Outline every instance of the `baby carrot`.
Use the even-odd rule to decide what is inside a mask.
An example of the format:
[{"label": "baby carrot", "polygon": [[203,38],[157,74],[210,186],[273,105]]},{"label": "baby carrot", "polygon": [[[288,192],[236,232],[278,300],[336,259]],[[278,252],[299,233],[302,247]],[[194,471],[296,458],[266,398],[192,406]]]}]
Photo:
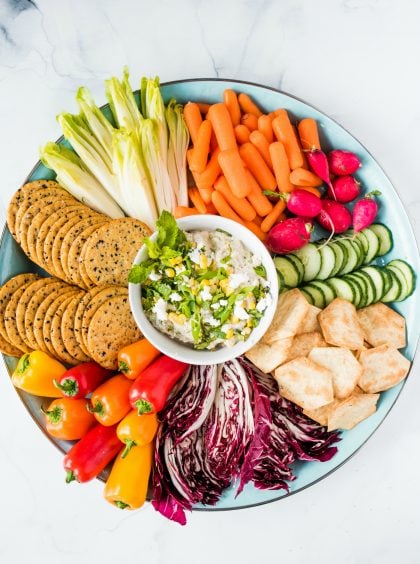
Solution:
[{"label": "baby carrot", "polygon": [[241,120],[241,124],[246,126],[250,131],[255,131],[258,127],[258,119],[255,115],[251,113],[246,113],[248,114],[243,114]]},{"label": "baby carrot", "polygon": [[305,118],[299,122],[298,126],[298,130],[301,143],[304,150],[308,150],[321,149],[318,131],[317,122],[312,118]]},{"label": "baby carrot", "polygon": [[296,168],[302,168],[303,162],[302,152],[294,132],[286,110],[276,110],[278,113],[274,119],[272,125],[274,133],[278,141],[282,142],[285,148],[290,167],[292,170]]},{"label": "baby carrot", "polygon": [[285,148],[281,142],[275,142],[269,145],[269,150],[272,161],[275,176],[277,181],[277,185],[280,192],[290,192],[293,190],[293,186],[290,181],[290,167]]},{"label": "baby carrot", "polygon": [[274,133],[273,135],[272,122],[272,118],[268,115],[261,115],[258,119],[258,129],[266,138],[269,144],[273,142]]},{"label": "baby carrot", "polygon": [[217,180],[214,186],[215,190],[219,192],[223,195],[227,202],[238,215],[244,220],[248,221],[252,221],[256,216],[256,212],[249,202],[244,198],[237,198],[232,192],[224,176],[220,176]]},{"label": "baby carrot", "polygon": [[237,145],[234,131],[231,118],[228,109],[224,103],[218,103],[212,105],[209,110],[207,116],[213,127],[218,145],[221,151],[232,149],[236,149]]},{"label": "baby carrot", "polygon": [[[201,188],[197,187],[197,189],[199,193],[207,208],[211,203],[211,195],[214,190],[213,187],[207,188]],[[210,211],[208,210],[210,214],[211,212]]]},{"label": "baby carrot", "polygon": [[241,144],[248,142],[250,135],[250,130],[245,126],[247,125],[239,124],[234,129],[237,142]]},{"label": "baby carrot", "polygon": [[244,93],[240,93],[238,97],[238,101],[243,113],[249,113],[254,114],[257,118],[262,115],[262,112],[257,106],[251,99],[248,95]]},{"label": "baby carrot", "polygon": [[260,227],[253,221],[245,221],[244,224],[247,228],[251,231],[262,241],[266,240],[267,235],[266,233],[262,231]]},{"label": "baby carrot", "polygon": [[254,208],[259,216],[264,216],[268,215],[271,211],[273,207],[271,203],[268,199],[262,192],[260,187],[255,179],[249,171],[247,171],[249,181],[251,188],[251,190],[247,197],[247,198],[250,203]]},{"label": "baby carrot", "polygon": [[211,193],[210,195],[210,201],[207,205],[207,212],[208,214],[212,214],[217,215],[217,210],[211,200]]},{"label": "baby carrot", "polygon": [[194,215],[198,215],[199,213],[197,209],[193,207],[180,206],[176,206],[173,213],[175,218],[180,218],[189,216]]},{"label": "baby carrot", "polygon": [[210,104],[201,102],[196,102],[197,106],[198,106],[201,113],[202,114],[207,114],[208,111],[210,107]]},{"label": "baby carrot", "polygon": [[220,167],[234,195],[239,198],[246,197],[250,191],[251,188],[249,182],[245,166],[237,149],[230,149],[228,150],[220,151],[218,159]]},{"label": "baby carrot", "polygon": [[222,216],[233,220],[239,223],[243,224],[241,219],[235,212],[227,202],[223,195],[219,192],[215,190],[212,194],[212,201],[218,213]]},{"label": "baby carrot", "polygon": [[297,168],[291,172],[289,178],[291,183],[297,186],[301,187],[310,186],[314,187],[321,186],[323,182],[319,177],[312,172],[308,170],[301,168]]},{"label": "baby carrot", "polygon": [[257,215],[253,221],[253,223],[254,223],[258,226],[260,226],[263,220],[263,218],[261,216]]},{"label": "baby carrot", "polygon": [[317,188],[310,186],[299,186],[300,189],[310,192],[318,197],[321,197],[321,193]]},{"label": "baby carrot", "polygon": [[260,186],[264,189],[271,190],[275,190],[278,185],[274,176],[256,147],[251,143],[246,143],[240,146],[239,151],[241,157],[250,171],[256,179]]},{"label": "baby carrot", "polygon": [[192,172],[200,173],[204,171],[207,164],[207,160],[210,148],[210,142],[212,130],[212,126],[209,120],[204,120],[200,125],[198,131],[192,154],[190,160],[189,165]]},{"label": "baby carrot", "polygon": [[195,145],[196,140],[198,133],[198,131],[202,121],[202,118],[198,104],[193,102],[188,102],[184,107],[183,115],[193,143]]},{"label": "baby carrot", "polygon": [[[217,178],[221,172],[221,169],[218,160],[218,156],[221,151],[217,148],[212,154],[210,159],[205,169],[202,173],[196,173],[192,172],[194,179],[199,190],[204,189],[212,189],[214,183]],[[190,160],[192,154],[190,149],[187,153],[187,158],[189,164]]]},{"label": "baby carrot", "polygon": [[273,171],[273,167],[269,150],[269,143],[264,135],[261,131],[257,130],[251,132],[249,140],[257,149],[263,158],[268,167]]},{"label": "baby carrot", "polygon": [[200,214],[205,214],[207,213],[207,209],[206,205],[197,188],[190,188],[188,191],[188,195],[194,206]]},{"label": "baby carrot", "polygon": [[266,216],[261,224],[261,230],[267,233],[271,228],[278,220],[280,216],[286,208],[286,204],[281,198],[275,205],[271,212]]},{"label": "baby carrot", "polygon": [[236,93],[231,89],[226,89],[224,92],[224,102],[229,112],[233,126],[237,126],[240,122],[241,116],[241,112]]}]

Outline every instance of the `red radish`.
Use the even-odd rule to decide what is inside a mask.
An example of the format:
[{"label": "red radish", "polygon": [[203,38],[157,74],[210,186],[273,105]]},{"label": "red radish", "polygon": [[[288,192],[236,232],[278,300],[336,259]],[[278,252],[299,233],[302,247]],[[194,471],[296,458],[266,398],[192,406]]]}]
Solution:
[{"label": "red radish", "polygon": [[290,194],[288,194],[287,201],[287,209],[294,214],[300,217],[307,218],[312,218],[317,216],[321,212],[322,206],[321,199],[314,194],[305,190],[300,189],[296,189]]},{"label": "red radish", "polygon": [[352,218],[348,209],[341,203],[331,200],[322,200],[322,210],[317,219],[318,223],[325,229],[334,233],[341,233],[347,230],[351,226]]},{"label": "red radish", "polygon": [[346,175],[352,174],[358,170],[361,166],[361,163],[358,157],[353,153],[349,151],[341,150],[333,150],[328,153],[328,158],[329,168],[332,174],[341,176]]},{"label": "red radish", "polygon": [[323,180],[328,186],[335,199],[334,189],[331,183],[329,166],[327,157],[323,151],[316,149],[315,150],[307,152],[306,155],[309,164],[313,172]]},{"label": "red radish", "polygon": [[357,202],[356,203],[353,209],[353,226],[355,232],[359,232],[364,229],[370,226],[374,221],[378,211],[378,207],[377,203],[373,198],[382,194],[376,190],[371,192]]},{"label": "red radish", "polygon": [[352,201],[357,198],[360,194],[360,183],[352,176],[348,175],[346,176],[340,176],[334,179],[332,182],[334,192],[330,189],[328,189],[328,196],[331,198],[335,198],[338,202],[345,203]]},{"label": "red radish", "polygon": [[273,227],[269,232],[266,240],[266,244],[269,250],[277,254],[286,254],[297,250],[303,247],[309,242],[312,229],[312,223],[307,223],[301,218],[291,218],[280,222]]}]

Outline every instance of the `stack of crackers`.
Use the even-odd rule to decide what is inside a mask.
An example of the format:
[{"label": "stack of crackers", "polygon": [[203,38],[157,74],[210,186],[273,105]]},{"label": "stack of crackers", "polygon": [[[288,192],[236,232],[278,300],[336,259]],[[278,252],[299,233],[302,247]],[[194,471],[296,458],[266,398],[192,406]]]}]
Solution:
[{"label": "stack of crackers", "polygon": [[129,307],[127,286],[128,273],[145,236],[150,234],[149,228],[134,218],[111,219],[91,209],[74,198],[55,181],[41,180],[27,183],[15,193],[8,208],[7,221],[10,232],[30,259],[52,276],[46,277],[31,273],[17,275],[0,288],[0,351],[12,356],[19,356],[24,352],[39,349],[70,365],[94,359],[106,368],[117,369],[117,353],[120,348],[140,338],[141,334],[134,321]]},{"label": "stack of crackers", "polygon": [[383,303],[377,303],[357,311],[353,304],[337,297],[323,310],[309,304],[298,288],[281,294],[273,322],[261,341],[245,354],[263,372],[271,372],[279,385],[280,394],[303,408],[304,413],[322,425],[327,425],[329,430],[339,429],[350,429],[375,412],[380,392],[393,387],[407,376],[411,363],[397,350],[406,347],[405,321],[403,317]]}]

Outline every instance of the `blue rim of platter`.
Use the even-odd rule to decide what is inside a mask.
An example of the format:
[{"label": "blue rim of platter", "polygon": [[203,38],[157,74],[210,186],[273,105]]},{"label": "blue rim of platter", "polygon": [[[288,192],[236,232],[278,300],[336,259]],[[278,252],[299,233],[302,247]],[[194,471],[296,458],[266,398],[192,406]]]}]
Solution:
[{"label": "blue rim of platter", "polygon": [[[417,274],[419,270],[419,250],[411,224],[398,193],[382,168],[365,146],[335,120],[306,102],[295,96],[271,87],[247,81],[217,78],[195,78],[162,83],[162,92],[165,102],[173,97],[183,104],[190,100],[206,102],[218,101],[224,89],[240,86],[240,90],[252,96],[258,104],[269,112],[283,106],[293,115],[301,117],[313,117],[318,121],[322,146],[328,148],[328,131],[343,139],[342,145],[334,143],[335,148],[351,150],[360,156],[364,165],[356,177],[363,182],[365,176],[371,188],[387,189],[381,198],[382,203],[379,221],[383,220],[382,215],[391,216],[391,230],[402,226],[408,240],[402,242],[394,240],[394,248],[390,253],[409,261]],[[196,505],[192,510],[205,511],[223,511],[256,507],[280,500],[302,491],[326,478],[343,465],[370,439],[394,406],[405,384],[406,379],[397,386],[381,394],[377,412],[350,431],[342,431],[337,453],[329,462],[295,462],[292,466],[297,479],[289,483],[290,490],[259,490],[249,483],[235,500],[236,484],[230,487],[215,506]],[[410,301],[408,306],[404,301],[392,306],[406,317],[408,334],[407,345],[403,352],[413,364],[420,333],[420,321],[415,318],[415,309]],[[64,454],[69,448],[69,443],[56,440],[46,432],[40,414],[39,404],[43,401],[17,389],[15,389],[33,420],[52,444]],[[2,281],[22,271],[4,274],[4,267],[12,259],[19,248],[12,238],[5,223],[0,240],[0,260],[2,264]],[[38,161],[23,183],[40,178],[53,178],[53,173]],[[13,371],[16,359],[2,355],[9,374]],[[109,112],[109,103],[100,107],[105,113]],[[21,252],[23,265],[31,262]],[[417,291],[408,300],[416,300]],[[61,136],[56,142],[60,143],[65,140]],[[378,265],[387,262],[380,258]],[[33,270],[44,272],[34,265]],[[98,477],[104,479],[104,473]]]}]

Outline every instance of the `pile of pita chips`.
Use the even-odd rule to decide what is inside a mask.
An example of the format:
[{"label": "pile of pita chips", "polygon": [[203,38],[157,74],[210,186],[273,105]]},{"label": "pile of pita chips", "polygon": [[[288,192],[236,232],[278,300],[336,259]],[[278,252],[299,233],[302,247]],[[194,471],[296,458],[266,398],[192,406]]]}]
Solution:
[{"label": "pile of pita chips", "polygon": [[328,426],[328,430],[350,429],[374,413],[381,392],[394,386],[406,377],[411,363],[397,350],[406,346],[405,319],[387,306],[380,303],[358,310],[349,302],[337,298],[323,310],[308,304],[302,293],[297,288],[281,294],[273,323],[263,339],[246,354],[247,358],[263,371],[272,373],[278,384],[281,395],[303,408],[305,414],[321,424]]}]

